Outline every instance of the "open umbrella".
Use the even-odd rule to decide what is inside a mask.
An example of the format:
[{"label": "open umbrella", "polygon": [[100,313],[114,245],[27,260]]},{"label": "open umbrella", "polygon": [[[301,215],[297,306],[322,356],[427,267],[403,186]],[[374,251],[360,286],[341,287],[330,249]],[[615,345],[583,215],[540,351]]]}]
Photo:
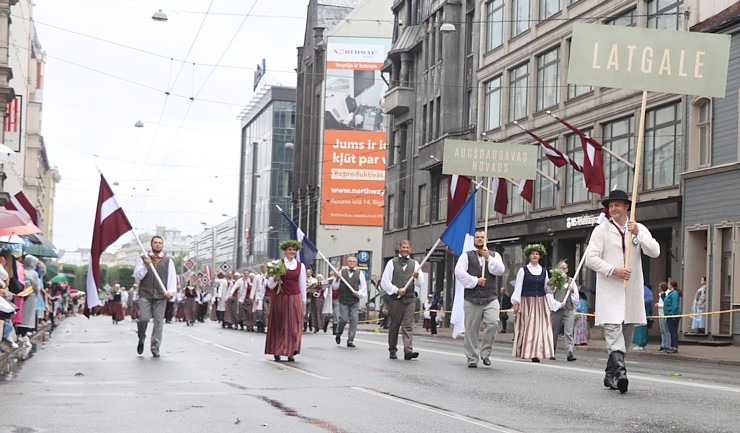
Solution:
[{"label": "open umbrella", "polygon": [[68,282],[68,277],[64,274],[62,274],[60,273],[50,280],[52,282],[61,283]]},{"label": "open umbrella", "polygon": [[18,211],[0,208],[0,236],[21,235],[37,233],[41,232],[41,229],[36,226],[27,215]]},{"label": "open umbrella", "polygon": [[30,245],[27,245],[24,249],[26,253],[39,257],[45,257],[58,258],[56,248],[51,241],[40,234],[35,234],[27,235],[23,236],[30,241]]}]

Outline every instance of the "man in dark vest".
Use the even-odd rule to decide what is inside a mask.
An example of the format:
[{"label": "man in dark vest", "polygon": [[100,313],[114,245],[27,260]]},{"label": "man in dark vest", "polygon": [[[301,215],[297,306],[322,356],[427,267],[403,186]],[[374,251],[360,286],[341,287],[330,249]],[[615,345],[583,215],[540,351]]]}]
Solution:
[{"label": "man in dark vest", "polygon": [[[561,326],[563,327],[564,338],[566,345],[567,361],[571,362],[576,360],[573,354],[574,346],[574,341],[575,307],[579,300],[579,292],[573,279],[567,276],[569,268],[566,260],[562,260],[557,264],[557,268],[562,272],[566,282],[565,286],[554,288],[553,293],[547,293],[546,298],[551,311],[551,315],[553,338],[553,351],[556,352],[558,337]],[[554,356],[549,359],[555,360]]]},{"label": "man in dark vest", "polygon": [[[399,328],[402,332],[404,348],[404,360],[411,360],[418,357],[419,353],[413,351],[412,341],[415,310],[416,291],[422,288],[425,283],[424,273],[420,268],[419,263],[409,257],[412,250],[409,240],[404,240],[399,243],[399,255],[387,263],[381,279],[381,286],[390,296],[390,311],[391,321],[388,336],[390,359],[397,359],[397,347]],[[406,287],[407,282],[414,277],[414,287]]]},{"label": "man in dark vest", "polygon": [[[500,305],[498,299],[498,292],[495,276],[503,275],[505,268],[501,256],[496,252],[489,252],[486,246],[487,236],[485,230],[477,230],[474,235],[473,243],[475,249],[462,254],[458,259],[455,269],[455,277],[464,289],[464,346],[468,368],[476,368],[480,358],[485,366],[491,366],[490,356],[493,343],[498,331]],[[479,334],[481,321],[485,324],[483,335],[479,342]]]},{"label": "man in dark vest", "polygon": [[[335,276],[332,286],[333,291],[339,289],[339,320],[335,340],[337,344],[341,344],[341,338],[345,325],[349,321],[350,325],[348,334],[347,347],[354,348],[355,344],[353,343],[356,332],[359,312],[359,298],[367,296],[367,286],[364,274],[360,271],[356,269],[357,261],[356,257],[351,256],[347,258],[347,267],[340,272],[335,272]],[[348,286],[345,281],[350,284]]]},{"label": "man in dark vest", "polygon": [[[153,357],[159,357],[162,338],[162,329],[166,306],[169,299],[177,293],[177,278],[174,261],[163,253],[163,238],[155,235],[151,240],[151,247],[152,251],[149,255],[137,257],[134,272],[134,278],[139,281],[139,300],[138,339],[137,352],[140,356],[143,352],[147,328],[149,320],[153,318],[153,329],[151,339],[151,352]],[[162,282],[165,286],[166,290],[160,285],[151,269],[151,265],[153,265]]]}]

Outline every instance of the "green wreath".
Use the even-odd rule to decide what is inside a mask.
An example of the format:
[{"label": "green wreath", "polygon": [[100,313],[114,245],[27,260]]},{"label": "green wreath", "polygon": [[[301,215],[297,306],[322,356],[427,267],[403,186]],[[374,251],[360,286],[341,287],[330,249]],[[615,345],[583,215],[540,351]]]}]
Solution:
[{"label": "green wreath", "polygon": [[289,240],[283,241],[279,246],[280,249],[284,251],[288,248],[291,247],[296,248],[294,249],[299,250],[302,248],[302,244],[296,240],[291,239]]},{"label": "green wreath", "polygon": [[547,251],[544,245],[540,243],[535,243],[537,244],[531,244],[527,245],[524,249],[524,255],[528,258],[531,252],[534,251],[538,251],[540,254],[540,256],[545,256],[547,255]]}]

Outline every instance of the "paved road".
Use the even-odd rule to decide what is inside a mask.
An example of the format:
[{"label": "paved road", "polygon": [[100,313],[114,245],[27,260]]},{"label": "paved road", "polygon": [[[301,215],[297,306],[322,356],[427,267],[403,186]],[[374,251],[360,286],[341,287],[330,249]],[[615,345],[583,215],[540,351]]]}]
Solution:
[{"label": "paved road", "polygon": [[415,348],[422,353],[416,361],[388,360],[385,334],[359,333],[356,350],[336,345],[332,336],[322,333],[304,335],[302,353],[295,363],[276,363],[263,354],[264,335],[223,329],[212,322],[189,327],[179,323],[166,325],[161,359],[136,355],[135,325],[129,321],[115,326],[105,316],[89,320],[78,317],[65,320],[43,347],[0,385],[6,407],[0,432],[26,433],[39,432],[137,432],[179,433],[201,431],[228,432],[477,432],[736,432],[740,430],[740,371],[737,367],[645,358],[628,360],[631,383],[629,394],[623,395],[600,387],[606,354],[579,351],[577,362],[551,361],[535,364],[510,358],[510,347],[496,346],[492,368],[467,369],[461,341],[418,336]]}]

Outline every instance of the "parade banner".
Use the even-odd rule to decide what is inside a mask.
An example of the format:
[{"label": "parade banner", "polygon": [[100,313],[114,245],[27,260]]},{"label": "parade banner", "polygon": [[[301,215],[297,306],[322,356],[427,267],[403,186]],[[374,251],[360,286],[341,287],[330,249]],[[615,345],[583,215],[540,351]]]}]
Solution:
[{"label": "parade banner", "polygon": [[573,30],[567,83],[572,84],[589,85],[680,94],[720,97],[725,97],[731,35],[723,35],[639,28],[597,24],[575,23]]},{"label": "parade banner", "polygon": [[387,137],[382,102],[387,86],[379,75],[390,45],[390,40],[385,38],[363,38],[329,37],[327,47],[323,156],[321,200],[321,224],[338,225],[382,226],[385,180]]},{"label": "parade banner", "polygon": [[501,143],[495,142],[446,139],[444,143],[443,173],[471,176],[496,177],[523,179],[535,179],[539,146]]}]

